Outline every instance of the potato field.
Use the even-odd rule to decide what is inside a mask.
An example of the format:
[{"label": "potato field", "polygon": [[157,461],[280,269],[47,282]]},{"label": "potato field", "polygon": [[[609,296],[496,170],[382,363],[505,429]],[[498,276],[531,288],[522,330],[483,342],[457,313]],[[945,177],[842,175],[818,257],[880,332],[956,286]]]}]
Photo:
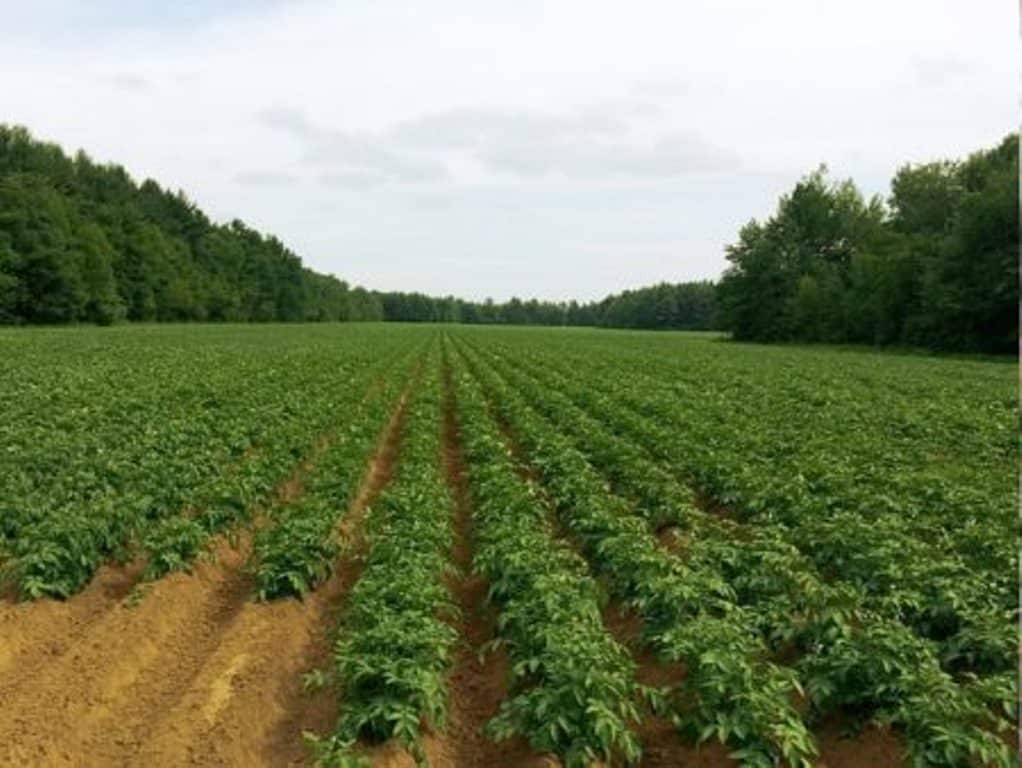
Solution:
[{"label": "potato field", "polygon": [[0,330],[0,766],[689,766],[970,767],[1018,764],[1018,366],[1008,362],[839,349],[742,345],[706,334],[350,323],[288,326],[137,326]]}]

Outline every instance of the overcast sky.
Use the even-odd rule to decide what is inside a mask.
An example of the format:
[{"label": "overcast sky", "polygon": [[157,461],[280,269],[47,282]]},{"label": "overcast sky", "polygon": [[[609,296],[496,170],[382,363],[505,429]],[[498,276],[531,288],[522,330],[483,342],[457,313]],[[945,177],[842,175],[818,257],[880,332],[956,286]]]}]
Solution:
[{"label": "overcast sky", "polygon": [[587,299],[657,281],[716,278],[725,266],[723,250],[746,220],[770,214],[778,195],[823,161],[837,178],[851,176],[869,193],[882,192],[901,163],[958,155],[996,143],[1018,119],[1018,7],[998,0],[858,0],[557,1],[223,0],[35,0],[5,4],[0,41],[0,121],[27,125],[37,136],[127,167],[132,174],[183,190],[217,220],[239,219],[282,238],[312,267],[369,287],[506,299],[512,295]]}]

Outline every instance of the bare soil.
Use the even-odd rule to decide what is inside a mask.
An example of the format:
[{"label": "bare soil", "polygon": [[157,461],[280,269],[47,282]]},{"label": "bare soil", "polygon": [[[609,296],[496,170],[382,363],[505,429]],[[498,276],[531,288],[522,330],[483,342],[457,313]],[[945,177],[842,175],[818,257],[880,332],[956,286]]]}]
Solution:
[{"label": "bare soil", "polygon": [[905,763],[905,747],[902,739],[888,728],[868,727],[855,734],[845,734],[839,718],[828,718],[816,730],[817,743],[820,749],[819,768],[865,768],[869,766],[899,766]]},{"label": "bare soil", "polygon": [[[731,768],[739,764],[728,756],[728,749],[717,743],[695,745],[685,742],[671,722],[667,718],[646,716],[637,726],[636,730],[643,748],[643,755],[640,765],[649,768],[667,768],[675,766],[697,766],[701,768]],[[612,603],[603,612],[604,625],[619,643],[630,650],[637,667],[636,679],[643,685],[662,687],[675,687],[685,679],[685,668],[681,664],[661,662],[641,641],[642,618]]]},{"label": "bare soil", "polygon": [[[310,753],[301,740],[302,731],[329,732],[337,718],[339,703],[333,692],[304,693],[301,673],[329,665],[332,633],[346,595],[359,576],[365,549],[362,527],[365,511],[389,481],[396,464],[408,393],[397,404],[337,534],[347,549],[333,576],[305,601],[252,602],[253,583],[245,568],[251,550],[249,534],[217,540],[214,562],[201,561],[190,574],[176,573],[135,592],[144,563],[103,567],[89,586],[72,600],[20,603],[4,596],[0,604],[0,765],[77,767],[288,766],[311,764]],[[454,497],[456,538],[453,557],[459,571],[447,583],[463,613],[456,623],[461,639],[450,678],[451,703],[449,723],[443,733],[426,734],[426,751],[435,768],[506,766],[514,768],[556,768],[557,760],[536,753],[522,740],[493,744],[482,731],[507,694],[508,658],[500,650],[480,660],[478,651],[494,634],[494,611],[485,604],[486,583],[472,572],[472,507],[447,368],[443,432],[443,465]],[[905,748],[890,730],[869,729],[848,737],[838,719],[827,720],[816,731],[824,768],[859,768],[901,765]],[[687,745],[667,720],[649,717],[637,727],[644,750],[641,766],[723,768],[737,765],[720,744]],[[607,628],[635,655],[640,683],[673,686],[684,680],[684,667],[660,663],[639,641],[642,621],[611,606],[603,615]],[[276,491],[273,504],[297,500],[304,492],[304,479],[326,444],[324,438]],[[369,751],[374,768],[412,767],[411,756],[392,743]],[[667,530],[660,541],[669,548],[676,543]],[[726,518],[725,508],[707,510]]]},{"label": "bare soil", "polygon": [[[363,512],[391,476],[404,410],[402,399],[380,441],[358,493],[338,531],[348,545],[346,556],[331,579],[306,600],[259,604],[252,602],[253,585],[245,567],[251,545],[244,534],[235,543],[219,540],[214,563],[200,562],[191,574],[175,573],[147,587],[139,600],[130,595],[141,567],[105,568],[82,594],[67,602],[42,601],[29,604],[0,603],[0,765],[65,766],[287,766],[309,761],[301,736],[302,730],[330,730],[337,712],[332,695],[308,696],[302,691],[301,674],[329,660],[329,629],[340,602],[357,576]],[[295,473],[276,491],[277,500],[294,500],[302,493],[302,472]]]},{"label": "bare soil", "polygon": [[466,466],[462,451],[449,366],[444,365],[444,408],[442,430],[442,456],[444,472],[455,504],[455,537],[453,557],[457,573],[448,579],[448,587],[459,605],[461,616],[455,625],[461,638],[449,680],[450,702],[449,720],[443,734],[432,734],[425,745],[433,767],[482,768],[499,765],[520,767],[547,765],[550,761],[536,754],[522,738],[498,744],[487,738],[484,732],[485,725],[497,712],[508,691],[509,661],[502,648],[480,659],[480,649],[495,636],[495,612],[485,601],[488,585],[482,577],[472,572],[472,506]]}]

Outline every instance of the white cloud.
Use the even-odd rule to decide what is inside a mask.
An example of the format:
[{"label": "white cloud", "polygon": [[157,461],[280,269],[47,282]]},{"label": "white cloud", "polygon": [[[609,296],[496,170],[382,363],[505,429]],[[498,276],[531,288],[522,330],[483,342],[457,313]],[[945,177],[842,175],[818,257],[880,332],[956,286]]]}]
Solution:
[{"label": "white cloud", "polygon": [[363,172],[375,172],[391,179],[413,182],[441,180],[448,174],[443,164],[429,159],[419,158],[390,149],[375,137],[337,131],[316,137],[308,146],[302,157],[304,162],[316,168],[337,167]]},{"label": "white cloud", "polygon": [[387,178],[383,175],[359,171],[349,171],[320,174],[319,180],[322,184],[332,187],[359,189],[368,189],[386,182]]},{"label": "white cloud", "polygon": [[313,168],[339,167],[347,170],[327,174],[332,180],[366,186],[365,181],[427,182],[460,177],[450,171],[468,158],[484,171],[537,177],[553,173],[596,181],[620,178],[663,178],[707,171],[733,170],[738,166],[736,154],[693,136],[678,133],[664,135],[650,142],[632,137],[636,117],[645,118],[659,114],[651,105],[587,105],[565,115],[523,110],[514,112],[480,109],[460,109],[423,115],[380,132],[360,134],[317,128],[297,109],[276,107],[261,110],[255,118],[270,129],[295,138],[302,148],[300,159]]},{"label": "white cloud", "polygon": [[150,81],[145,78],[135,74],[127,73],[117,73],[106,78],[107,82],[118,89],[128,91],[136,91],[145,90],[151,87]]},{"label": "white cloud", "polygon": [[484,160],[494,168],[508,170],[524,175],[542,175],[557,173],[582,179],[645,178],[660,179],[710,171],[730,171],[739,167],[736,153],[713,146],[698,138],[682,135],[671,135],[646,145],[640,145],[594,141],[588,142],[565,140],[507,143],[492,146],[483,153]]},{"label": "white cloud", "polygon": [[289,187],[298,183],[299,179],[295,175],[283,172],[271,171],[243,171],[235,174],[233,178],[239,184],[247,186],[268,187]]},{"label": "white cloud", "polygon": [[271,129],[287,133],[302,139],[307,139],[315,136],[316,132],[299,110],[279,107],[271,107],[258,112],[255,118]]},{"label": "white cloud", "polygon": [[623,135],[628,131],[628,124],[617,109],[591,106],[568,115],[545,114],[523,110],[507,111],[497,109],[463,108],[428,114],[399,124],[391,133],[396,140],[433,148],[473,148],[495,144],[519,144]]},{"label": "white cloud", "polygon": [[963,77],[969,73],[972,67],[969,61],[954,54],[916,56],[912,61],[920,85],[939,87],[945,86],[959,77]]},{"label": "white cloud", "polygon": [[355,181],[358,186],[365,186],[367,180],[395,180],[411,182],[434,181],[446,177],[446,169],[441,162],[416,157],[388,147],[386,142],[379,137],[336,130],[324,130],[313,126],[299,110],[275,107],[259,111],[256,119],[271,129],[287,134],[299,140],[303,148],[299,160],[310,167],[319,169],[326,168],[334,169],[321,176],[325,181],[334,183]]},{"label": "white cloud", "polygon": [[653,141],[636,141],[633,134],[650,125],[660,113],[654,105],[637,102],[582,105],[569,114],[554,114],[536,111],[508,111],[465,108],[430,114],[399,124],[389,134],[390,140],[432,150],[458,150],[467,152],[491,170],[504,171],[526,176],[541,176],[553,173],[594,180],[622,177],[668,177],[695,172],[733,169],[736,165],[735,153],[716,147],[697,137],[680,134],[663,135]]},{"label": "white cloud", "polygon": [[281,237],[313,266],[368,285],[501,298],[510,294],[586,298],[646,281],[716,276],[723,266],[722,248],[746,219],[770,212],[777,195],[820,161],[877,193],[900,163],[963,154],[997,140],[1017,123],[1017,9],[996,0],[869,0],[841,5],[808,0],[686,2],[639,0],[628,4],[570,0],[483,4],[461,0],[414,4],[389,0],[325,0],[189,3],[185,10],[126,0],[40,0],[7,9],[0,67],[5,120],[25,124],[40,136],[182,189],[217,218],[239,218]]}]

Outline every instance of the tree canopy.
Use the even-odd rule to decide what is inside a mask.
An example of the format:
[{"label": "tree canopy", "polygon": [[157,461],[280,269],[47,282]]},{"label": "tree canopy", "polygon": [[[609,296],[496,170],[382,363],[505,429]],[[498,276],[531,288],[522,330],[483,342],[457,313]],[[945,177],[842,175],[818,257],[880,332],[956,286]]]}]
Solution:
[{"label": "tree canopy", "polygon": [[382,319],[382,306],[373,293],[303,267],[301,260],[275,237],[263,235],[236,220],[227,224],[215,224],[181,192],[169,192],[150,179],[138,184],[120,166],[96,164],[82,151],[69,158],[58,146],[34,140],[25,128],[0,125],[0,323],[61,323],[81,321],[105,324],[123,318],[134,321],[236,320],[241,321],[304,321]]},{"label": "tree canopy", "polygon": [[379,293],[386,319],[410,322],[454,322],[470,324],[498,324],[564,326],[598,326],[624,328],[703,330],[715,327],[715,285],[710,281],[673,284],[665,283],[611,295],[599,301],[586,303],[511,299],[504,303],[468,301],[451,297],[434,298],[418,293]]},{"label": "tree canopy", "polygon": [[915,345],[950,351],[1013,352],[1018,346],[1019,173],[1017,136],[1011,134],[993,149],[977,152],[962,160],[903,166],[892,179],[890,200],[865,199],[851,181],[830,182],[824,167],[808,175],[779,200],[776,212],[766,222],[750,221],[727,249],[728,267],[717,291],[722,323],[739,339],[758,341],[809,341]]},{"label": "tree canopy", "polygon": [[961,160],[902,166],[893,177],[889,199],[866,199],[851,180],[832,181],[823,166],[800,180],[766,221],[751,220],[725,250],[729,265],[720,282],[667,283],[616,293],[596,302],[555,302],[516,298],[500,304],[413,293],[368,291],[310,269],[276,237],[262,234],[239,221],[215,223],[181,192],[168,191],[151,179],[138,183],[120,166],[94,163],[82,150],[70,157],[56,145],[35,140],[25,128],[0,125],[0,324],[138,321],[324,321],[367,320],[585,326],[655,329],[728,329],[739,340],[903,344],[953,351],[1009,353],[1018,349],[1019,259],[1019,151],[1017,135]]}]

